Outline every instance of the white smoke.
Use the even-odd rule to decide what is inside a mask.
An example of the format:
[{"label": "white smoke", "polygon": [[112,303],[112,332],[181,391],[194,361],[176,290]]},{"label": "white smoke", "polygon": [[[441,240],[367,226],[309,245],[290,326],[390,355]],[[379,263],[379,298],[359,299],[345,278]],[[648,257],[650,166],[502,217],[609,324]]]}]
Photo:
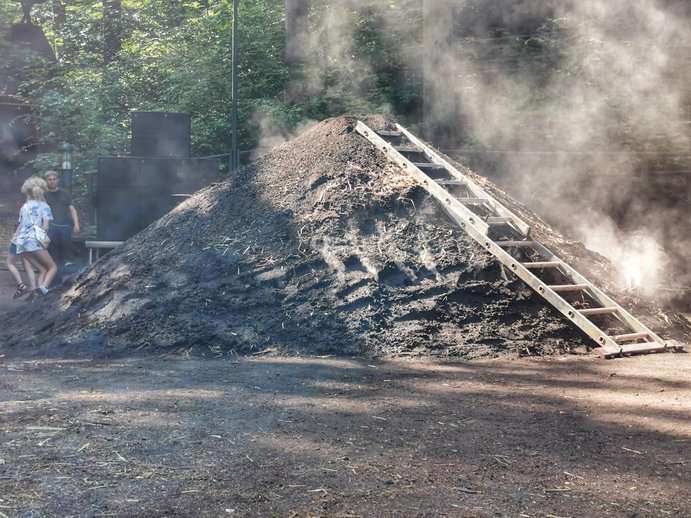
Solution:
[{"label": "white smoke", "polygon": [[[556,2],[551,17],[544,17],[544,36],[560,43],[551,52],[554,61],[543,65],[514,46],[509,51],[497,45],[497,39],[463,38],[463,34],[480,34],[485,27],[458,27],[471,5],[479,2],[429,2],[425,63],[427,116],[442,123],[459,121],[468,142],[474,142],[480,149],[505,157],[507,179],[503,182],[522,200],[613,261],[625,273],[620,286],[637,287],[650,296],[664,280],[663,269],[670,262],[660,246],[661,229],[678,223],[679,214],[647,214],[640,208],[627,206],[641,161],[638,151],[675,149],[688,149],[686,73],[680,73],[679,49],[691,41],[688,19],[657,0],[631,2],[624,0],[581,0],[572,2]],[[548,3],[515,2],[503,4],[504,19],[540,13]],[[628,212],[627,220],[638,219],[631,230],[621,232],[603,212],[623,206]],[[478,16],[478,26],[488,21]],[[518,37],[515,42],[531,43]]]},{"label": "white smoke", "polygon": [[[486,156],[501,158],[504,179],[501,183],[539,213],[612,260],[625,272],[619,284],[651,293],[665,280],[666,254],[661,249],[662,235],[658,230],[675,224],[681,215],[673,210],[655,215],[630,203],[641,168],[645,166],[640,153],[690,149],[687,88],[691,72],[679,55],[691,42],[691,25],[683,4],[659,0],[570,0],[558,1],[516,0],[428,0],[416,3],[381,0],[346,0],[342,2],[314,1],[307,34],[302,36],[305,65],[293,88],[307,95],[331,90],[334,99],[342,92],[361,92],[370,86],[371,65],[356,52],[354,39],[363,9],[381,14],[386,30],[401,32],[404,27],[412,36],[399,50],[411,69],[424,75],[425,120],[437,129],[447,127],[449,141],[464,139],[464,147],[475,147]],[[624,210],[629,227],[622,231],[605,215]],[[675,245],[675,257],[688,251],[691,245],[682,238]],[[424,32],[416,31],[424,12]],[[436,139],[444,141],[443,131]]]}]

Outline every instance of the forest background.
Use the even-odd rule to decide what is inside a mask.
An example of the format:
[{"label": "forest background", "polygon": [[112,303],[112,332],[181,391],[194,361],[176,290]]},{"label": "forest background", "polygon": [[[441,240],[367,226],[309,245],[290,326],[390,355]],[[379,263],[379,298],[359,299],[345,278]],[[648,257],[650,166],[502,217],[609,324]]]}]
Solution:
[{"label": "forest background", "polygon": [[[97,156],[128,153],[131,110],[189,112],[193,121],[193,154],[199,156],[230,152],[232,1],[107,0],[100,2],[85,0],[53,0],[34,6],[33,22],[42,27],[58,59],[54,65],[38,61],[22,68],[21,96],[31,103],[44,140],[68,141],[76,146],[76,171],[93,168]],[[290,136],[295,129],[306,122],[349,112],[381,111],[415,115],[421,90],[419,78],[403,62],[405,48],[419,44],[421,10],[417,1],[391,2],[385,11],[352,8],[353,25],[348,27],[348,44],[337,41],[344,33],[330,30],[341,22],[325,23],[321,15],[329,11],[331,2],[313,2],[313,11],[303,21],[313,26],[299,29],[313,31],[313,39],[291,57],[286,50],[286,3],[281,0],[239,1],[239,133],[240,149],[248,151]],[[0,0],[0,36],[22,17],[19,1]],[[409,20],[397,30],[382,30],[388,15]],[[6,46],[2,51],[5,74],[18,69]],[[35,167],[47,166],[55,157],[39,155]]]},{"label": "forest background", "polygon": [[[388,113],[413,126],[441,148],[462,147],[472,165],[486,163],[505,172],[538,171],[531,176],[542,184],[547,170],[562,169],[567,177],[589,177],[585,169],[611,170],[612,164],[590,156],[578,171],[569,152],[650,152],[656,161],[665,154],[689,153],[689,30],[685,28],[691,12],[682,0],[645,0],[632,7],[625,0],[585,0],[581,2],[478,0],[239,0],[240,149],[260,151],[288,137],[305,123],[347,113]],[[26,56],[14,56],[2,37],[22,16],[18,0],[0,0],[0,74],[21,73],[20,95],[31,103],[44,140],[75,144],[77,170],[93,167],[96,156],[127,153],[131,110],[190,112],[193,120],[193,153],[198,156],[229,152],[231,136],[231,38],[232,0],[45,0],[34,7],[34,22],[42,27],[58,59],[56,64],[18,62]],[[636,156],[625,156],[619,172],[627,174],[648,166]],[[539,151],[554,153],[559,160],[545,165],[544,155],[532,162],[527,154]],[[506,164],[497,163],[495,151],[520,152],[504,156]],[[39,157],[35,165],[39,168],[52,157]]]}]

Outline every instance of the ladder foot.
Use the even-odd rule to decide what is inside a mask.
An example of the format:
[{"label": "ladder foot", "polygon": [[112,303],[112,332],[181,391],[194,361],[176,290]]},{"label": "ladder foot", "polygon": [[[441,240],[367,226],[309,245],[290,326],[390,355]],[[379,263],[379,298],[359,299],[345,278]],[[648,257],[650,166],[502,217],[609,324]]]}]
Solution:
[{"label": "ladder foot", "polygon": [[601,359],[606,359],[608,358],[608,354],[610,354],[605,348],[601,347],[598,347],[591,350],[591,354]]}]

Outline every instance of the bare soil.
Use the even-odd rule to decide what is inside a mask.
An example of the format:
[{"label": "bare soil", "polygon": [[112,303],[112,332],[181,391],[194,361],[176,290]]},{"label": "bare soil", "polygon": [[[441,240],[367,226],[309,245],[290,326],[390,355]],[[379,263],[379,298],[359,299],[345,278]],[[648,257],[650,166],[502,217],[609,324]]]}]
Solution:
[{"label": "bare soil", "polygon": [[154,358],[118,360],[4,360],[0,365],[0,517],[117,516],[148,517],[201,516],[302,516],[607,517],[683,517],[691,515],[691,355],[669,354],[608,361],[563,356],[554,359],[444,363],[412,361],[382,362],[343,358],[262,358],[234,360],[163,360]]}]

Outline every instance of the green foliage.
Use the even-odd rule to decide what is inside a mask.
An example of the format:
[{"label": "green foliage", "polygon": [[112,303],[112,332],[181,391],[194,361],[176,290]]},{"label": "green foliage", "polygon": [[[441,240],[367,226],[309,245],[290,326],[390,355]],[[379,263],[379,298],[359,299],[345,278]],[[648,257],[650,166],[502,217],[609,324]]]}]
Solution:
[{"label": "green foliage", "polygon": [[[22,93],[34,106],[44,140],[55,142],[68,141],[77,147],[75,162],[78,171],[94,170],[97,156],[128,152],[129,114],[133,109],[190,112],[193,122],[193,151],[197,156],[228,152],[230,147],[231,73],[231,0],[171,2],[167,0],[64,0],[35,6],[34,22],[42,26],[60,61],[55,69],[23,70]],[[417,43],[418,34],[410,34],[411,14],[419,16],[419,2],[390,0],[385,11],[352,7],[353,27],[348,30],[348,59],[319,61],[318,70],[308,61],[323,49],[311,48],[303,63],[289,65],[285,58],[284,2],[280,0],[240,1],[239,113],[241,149],[250,150],[259,144],[266,126],[287,134],[305,119],[319,119],[347,112],[382,110],[411,113],[419,102],[419,79],[404,66],[404,51]],[[22,15],[15,0],[0,0],[0,20],[17,19]],[[331,5],[329,1],[315,1],[310,20],[318,25]],[[55,153],[38,157],[37,169],[57,162]],[[316,88],[299,94],[309,74],[318,79]],[[55,11],[56,4],[64,8],[64,16]],[[399,20],[389,27],[389,18]],[[7,24],[0,26],[0,31],[7,31]]]}]

